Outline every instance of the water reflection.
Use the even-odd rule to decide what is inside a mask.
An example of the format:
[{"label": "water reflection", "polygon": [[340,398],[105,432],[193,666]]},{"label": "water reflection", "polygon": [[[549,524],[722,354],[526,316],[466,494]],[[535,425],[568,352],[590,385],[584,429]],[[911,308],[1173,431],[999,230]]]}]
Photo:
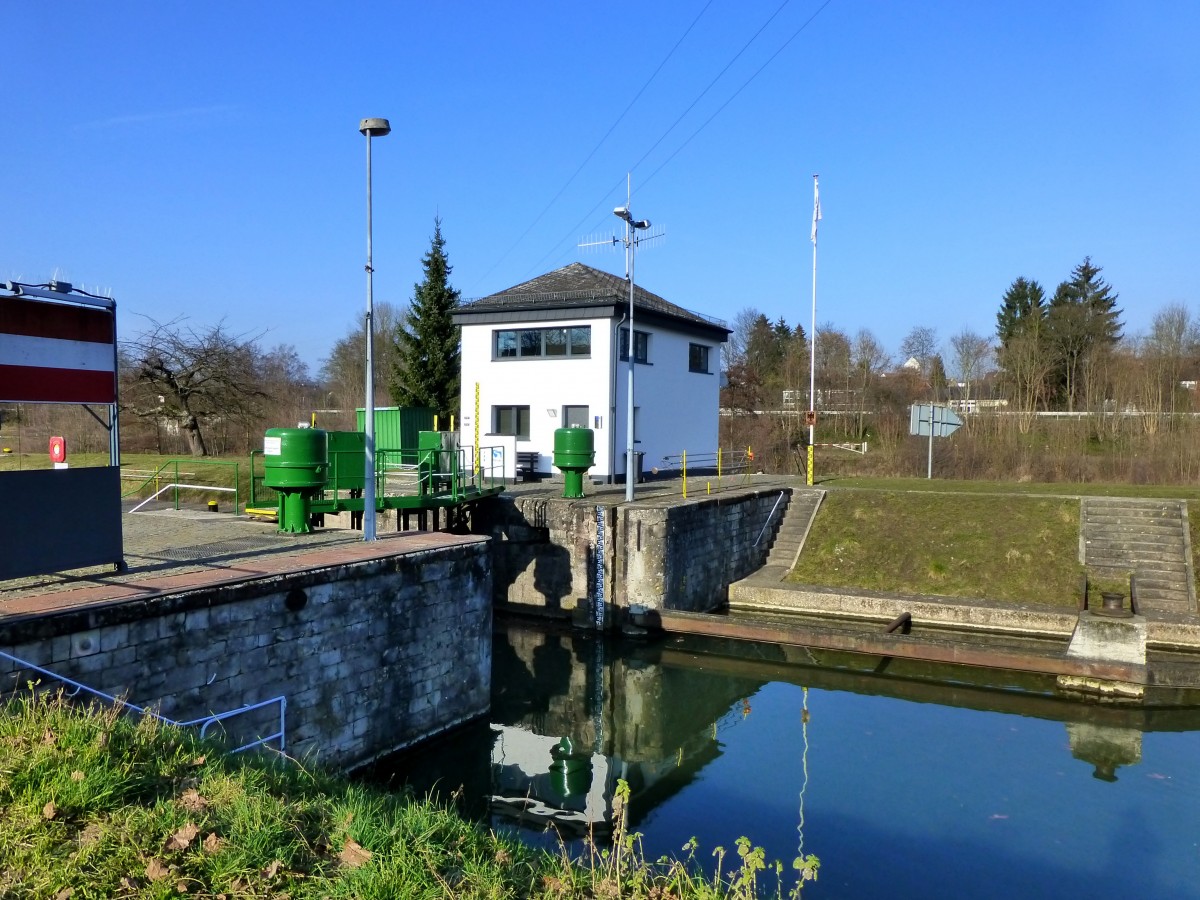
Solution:
[{"label": "water reflection", "polygon": [[650,644],[609,644],[576,635],[510,626],[495,634],[492,715],[481,723],[421,753],[387,761],[372,774],[446,795],[460,786],[466,812],[545,846],[610,832],[617,779],[631,784],[630,818],[651,856],[675,852],[694,835],[707,850],[746,834],[786,864],[801,850],[821,856],[821,879],[804,896],[1054,896],[1068,890],[1102,896],[1200,896],[1200,816],[1194,802],[1200,787],[1193,760],[1200,751],[1200,711],[1190,708],[1127,709],[1079,704],[1056,696],[1053,677],[950,668],[900,660],[883,667],[872,657],[689,638]]}]

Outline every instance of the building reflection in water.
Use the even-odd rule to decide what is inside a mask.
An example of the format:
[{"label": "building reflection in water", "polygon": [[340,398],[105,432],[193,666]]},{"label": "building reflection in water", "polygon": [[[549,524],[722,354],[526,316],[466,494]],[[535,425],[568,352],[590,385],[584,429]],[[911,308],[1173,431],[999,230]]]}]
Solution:
[{"label": "building reflection in water", "polygon": [[750,700],[768,682],[787,682],[804,688],[806,718],[808,689],[841,691],[1064,722],[1072,756],[1094,767],[1095,778],[1112,781],[1120,767],[1140,764],[1142,732],[1200,730],[1200,713],[1193,709],[1127,709],[1081,704],[1055,696],[1052,677],[956,668],[897,659],[882,667],[875,657],[766,645],[684,638],[638,643],[609,643],[579,634],[510,624],[496,629],[493,656],[493,702],[489,722],[474,724],[418,752],[399,755],[374,766],[366,777],[448,797],[454,792],[463,811],[498,826],[516,826],[528,841],[553,844],[612,833],[613,800],[619,778],[631,785],[630,824],[634,828],[659,805],[682,790],[725,751],[726,732],[754,712]]}]

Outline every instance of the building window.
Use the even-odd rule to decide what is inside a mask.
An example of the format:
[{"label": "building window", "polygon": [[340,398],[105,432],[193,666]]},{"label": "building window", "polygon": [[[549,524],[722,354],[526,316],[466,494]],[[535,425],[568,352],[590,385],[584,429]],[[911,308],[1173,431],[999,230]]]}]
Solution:
[{"label": "building window", "polygon": [[689,372],[709,373],[709,357],[710,347],[692,343],[689,346]]},{"label": "building window", "polygon": [[[648,347],[649,333],[634,330],[634,358],[635,362],[644,364],[648,363]],[[620,359],[626,362],[629,358],[629,328],[622,328],[620,332]]]},{"label": "building window", "polygon": [[577,326],[566,328],[527,329],[497,330],[493,332],[493,349],[494,359],[583,357],[590,357],[590,326]]},{"label": "building window", "polygon": [[523,439],[528,439],[530,435],[530,406],[492,406],[493,416],[493,433],[503,435],[511,435]]},{"label": "building window", "polygon": [[562,423],[563,427],[579,427],[584,428],[589,427],[589,407],[585,405],[567,405],[562,408]]}]

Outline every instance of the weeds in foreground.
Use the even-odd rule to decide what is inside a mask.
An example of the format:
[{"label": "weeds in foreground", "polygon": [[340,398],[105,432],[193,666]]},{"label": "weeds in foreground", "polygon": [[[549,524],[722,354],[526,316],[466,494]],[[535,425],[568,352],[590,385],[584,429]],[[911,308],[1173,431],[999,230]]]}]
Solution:
[{"label": "weeds in foreground", "polygon": [[[615,803],[613,846],[602,849],[593,841],[582,859],[536,851],[467,821],[435,802],[364,787],[282,758],[223,755],[217,746],[149,717],[132,718],[111,707],[74,708],[59,695],[29,693],[0,706],[0,896],[7,898],[252,898],[559,898],[629,898],[633,900],[755,898],[764,872],[774,870],[777,897],[784,897],[783,866],[766,864],[763,851],[744,837],[737,841],[737,860],[727,873],[725,850],[717,850],[715,873],[704,877],[693,839],[683,859],[645,860],[640,835],[627,832],[629,786],[620,782]],[[787,896],[797,898],[805,882],[817,876],[817,859],[795,860],[796,882]]]}]

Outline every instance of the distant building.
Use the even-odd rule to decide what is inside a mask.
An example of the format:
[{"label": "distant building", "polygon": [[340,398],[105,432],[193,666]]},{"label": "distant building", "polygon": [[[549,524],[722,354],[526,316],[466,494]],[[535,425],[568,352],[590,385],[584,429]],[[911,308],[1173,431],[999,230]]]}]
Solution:
[{"label": "distant building", "polygon": [[[591,477],[623,481],[625,470],[629,329],[627,324],[629,289],[626,279],[576,263],[459,307],[453,318],[462,328],[462,370],[461,443],[473,446],[477,432],[480,447],[504,446],[508,478],[513,476],[519,454],[536,454],[537,472],[552,473],[553,432],[560,427],[581,426],[595,429],[596,458]],[[664,459],[684,452],[713,454],[717,449],[721,346],[730,333],[722,322],[682,308],[636,285],[632,344],[635,364],[635,436],[644,471],[663,467]],[[477,385],[479,422],[475,421]]]}]

